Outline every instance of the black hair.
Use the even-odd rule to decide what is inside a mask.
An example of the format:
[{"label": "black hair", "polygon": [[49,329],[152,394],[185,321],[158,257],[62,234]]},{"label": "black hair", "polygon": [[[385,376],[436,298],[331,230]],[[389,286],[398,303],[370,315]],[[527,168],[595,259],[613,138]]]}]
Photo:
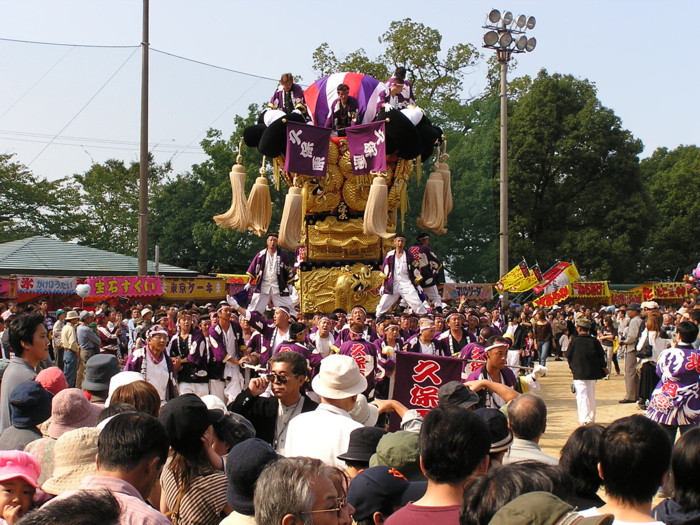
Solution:
[{"label": "black hair", "polygon": [[138,410],[132,405],[127,403],[115,402],[111,402],[109,406],[103,409],[98,416],[98,423],[108,418],[124,412],[135,412]]},{"label": "black hair", "polygon": [[427,478],[437,483],[446,483],[451,484],[464,482],[474,471],[489,452],[491,441],[489,429],[480,417],[472,412],[461,408],[435,408],[428,413],[424,419],[419,438],[420,454]]},{"label": "black hair", "polygon": [[128,412],[117,415],[108,422],[100,433],[98,440],[98,460],[100,465],[109,470],[115,470],[127,472],[134,470],[143,460],[158,456],[161,465],[166,462],[169,446],[169,438],[163,425],[153,416],[140,412]]},{"label": "black hair", "polygon": [[684,321],[679,323],[677,327],[677,333],[679,334],[680,338],[683,343],[690,344],[694,343],[698,336],[699,328],[694,322]]},{"label": "black hair", "polygon": [[657,423],[642,415],[633,415],[615,421],[605,429],[601,438],[599,453],[603,484],[607,494],[627,502],[644,503],[651,501],[661,483],[670,463],[672,446],[667,432]]},{"label": "black hair", "polygon": [[34,340],[34,336],[38,327],[43,325],[45,319],[43,315],[36,313],[25,315],[21,315],[14,318],[9,325],[9,342],[16,356],[21,357],[24,352],[23,342],[28,345],[32,345]]},{"label": "black hair", "polygon": [[696,427],[684,433],[676,443],[672,453],[671,464],[671,477],[672,499],[681,506],[684,512],[694,511],[700,508],[700,478],[697,474],[700,470],[700,428]]},{"label": "black hair", "polygon": [[700,310],[696,309],[694,309],[689,312],[689,316],[692,321],[696,322],[700,322]]},{"label": "black hair", "polygon": [[506,504],[522,494],[539,491],[550,492],[564,501],[571,495],[573,485],[569,475],[557,466],[547,464],[532,460],[505,465],[499,468],[491,469],[487,473],[475,477],[466,485],[460,515],[460,525],[487,525],[495,513]]},{"label": "black hair", "polygon": [[400,66],[396,68],[394,73],[394,77],[401,80],[405,80],[406,72],[406,68],[402,66]]},{"label": "black hair", "polygon": [[268,362],[269,365],[280,362],[289,364],[292,369],[292,374],[304,376],[308,376],[308,364],[306,358],[297,352],[289,351],[287,352],[282,352],[273,356]]},{"label": "black hair", "polygon": [[22,525],[93,525],[97,523],[101,525],[119,525],[122,510],[119,502],[109,490],[93,491],[82,490],[67,498],[58,499],[50,505],[46,505],[30,512],[19,521]]},{"label": "black hair", "polygon": [[575,493],[580,496],[589,495],[594,495],[598,490],[602,481],[599,476],[598,471],[600,440],[604,430],[603,426],[596,424],[591,424],[583,426],[579,426],[569,437],[561,450],[559,466],[571,475]]},{"label": "black hair", "polygon": [[544,401],[538,396],[531,394],[523,394],[510,402],[507,410],[509,423],[515,437],[531,441],[541,436],[546,428],[547,410]]},{"label": "black hair", "polygon": [[308,328],[304,323],[299,322],[295,322],[290,325],[289,330],[289,338],[294,341],[298,335]]}]

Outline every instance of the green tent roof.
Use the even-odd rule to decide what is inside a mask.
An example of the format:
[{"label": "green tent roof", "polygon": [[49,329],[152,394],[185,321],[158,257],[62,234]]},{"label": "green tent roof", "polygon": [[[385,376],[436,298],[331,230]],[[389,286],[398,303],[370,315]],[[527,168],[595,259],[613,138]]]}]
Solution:
[{"label": "green tent roof", "polygon": [[[0,275],[22,274],[31,275],[87,276],[115,276],[138,275],[138,258],[124,255],[41,236],[35,236],[24,239],[0,244]],[[177,277],[195,277],[199,273],[187,269],[160,263],[159,268],[159,275]],[[148,261],[148,275],[154,275],[154,261]]]}]

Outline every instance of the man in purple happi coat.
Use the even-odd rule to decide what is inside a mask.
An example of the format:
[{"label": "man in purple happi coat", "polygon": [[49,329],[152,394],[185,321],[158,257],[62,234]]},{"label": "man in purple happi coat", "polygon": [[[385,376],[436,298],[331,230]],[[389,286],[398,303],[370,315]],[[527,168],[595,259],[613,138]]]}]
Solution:
[{"label": "man in purple happi coat", "polygon": [[415,99],[411,82],[405,81],[406,69],[403,67],[398,67],[395,71],[394,76],[386,81],[387,89],[378,96],[377,109],[378,113],[386,103],[395,109],[404,109],[411,106],[415,106]]},{"label": "man in purple happi coat", "polygon": [[273,320],[269,321],[255,311],[250,311],[244,313],[250,324],[258,333],[251,338],[248,343],[248,350],[249,354],[253,359],[257,358],[260,364],[264,366],[270,358],[277,353],[278,346],[282,343],[290,340],[290,312],[283,307],[276,307]]},{"label": "man in purple happi coat", "polygon": [[[357,364],[361,374],[367,379],[367,387],[363,394],[370,399],[374,396],[378,363],[378,356],[376,346],[364,339],[364,334],[360,331],[355,331],[351,329],[349,336],[349,340],[343,343],[340,347],[339,354],[349,356],[353,358]],[[356,324],[352,328],[359,328]]]},{"label": "man in purple happi coat", "polygon": [[362,332],[364,341],[372,343],[378,338],[376,331],[366,324],[367,314],[365,310],[362,306],[355,306],[351,311],[347,327],[343,327],[339,332],[335,340],[335,346],[340,348],[342,344],[350,340],[350,336],[351,332]]},{"label": "man in purple happi coat", "polygon": [[241,327],[233,315],[231,306],[222,300],[217,311],[218,315],[218,322],[212,325],[209,331],[210,355],[208,368],[210,393],[217,396],[225,403],[231,402],[245,387],[243,375],[240,368],[240,363],[250,360],[246,354],[246,346]]},{"label": "man in purple happi coat", "polygon": [[359,110],[358,102],[356,98],[349,95],[349,86],[345,84],[339,84],[337,88],[338,98],[334,100],[331,106],[330,113],[323,127],[330,128],[337,132],[338,136],[346,136],[345,128],[351,127],[362,123],[362,114]]},{"label": "man in purple happi coat", "polygon": [[254,292],[248,309],[263,314],[271,300],[275,307],[282,306],[290,312],[294,311],[294,304],[290,294],[289,287],[293,277],[292,264],[289,256],[284,252],[278,249],[278,234],[270,233],[267,237],[265,249],[256,254],[249,266],[247,273],[250,277],[254,288]]},{"label": "man in purple happi coat", "polygon": [[278,109],[284,111],[287,115],[297,110],[304,116],[307,122],[310,121],[310,117],[301,86],[293,82],[293,77],[291,73],[286,73],[281,76],[280,83],[270,100],[269,107],[273,109]]},{"label": "man in purple happi coat", "polygon": [[382,268],[385,278],[384,284],[382,288],[382,296],[376,310],[376,318],[390,310],[399,299],[404,299],[414,313],[424,316],[427,312],[417,292],[416,286],[422,279],[418,266],[411,256],[404,250],[406,241],[402,235],[397,235],[394,240],[394,250],[389,251],[385,256]]}]

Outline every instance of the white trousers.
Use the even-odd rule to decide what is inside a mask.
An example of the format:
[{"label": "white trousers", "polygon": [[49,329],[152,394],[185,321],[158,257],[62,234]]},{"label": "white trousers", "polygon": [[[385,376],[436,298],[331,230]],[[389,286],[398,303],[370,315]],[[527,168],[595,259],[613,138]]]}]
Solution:
[{"label": "white trousers", "polygon": [[295,313],[295,306],[292,297],[288,296],[281,296],[278,294],[273,294],[259,293],[255,292],[252,297],[248,309],[251,311],[256,311],[262,315],[271,301],[275,307],[280,306],[287,308],[291,313]]},{"label": "white trousers", "polygon": [[512,350],[508,349],[506,357],[506,366],[510,367],[511,370],[517,377],[519,373],[519,368],[515,368],[520,365],[520,351],[516,349],[517,350]]},{"label": "white trousers", "polygon": [[423,290],[428,297],[428,301],[432,303],[437,306],[438,306],[443,302],[440,296],[436,285],[432,285],[434,286],[423,287]]},{"label": "white trousers", "polygon": [[178,388],[179,394],[181,395],[189,393],[193,393],[201,398],[202,397],[209,394],[209,382],[205,383],[179,383]]},{"label": "white trousers", "polygon": [[224,391],[226,385],[223,380],[209,380],[209,393],[219,398],[226,405],[226,397]]},{"label": "white trousers", "polygon": [[428,313],[421,301],[415,288],[411,283],[400,283],[394,282],[394,293],[390,294],[382,294],[376,312],[377,317],[389,311],[394,304],[401,298],[405,300],[411,309],[413,313],[420,315]]},{"label": "white trousers", "polygon": [[595,390],[596,380],[575,380],[573,381],[576,392],[576,398],[578,411],[579,423],[584,424],[595,422],[596,407]]}]

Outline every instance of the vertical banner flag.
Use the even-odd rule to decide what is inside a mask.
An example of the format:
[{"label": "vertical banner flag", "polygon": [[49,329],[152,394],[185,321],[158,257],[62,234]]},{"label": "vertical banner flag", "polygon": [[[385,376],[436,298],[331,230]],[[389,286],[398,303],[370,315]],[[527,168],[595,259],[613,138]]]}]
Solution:
[{"label": "vertical banner flag", "polygon": [[527,291],[531,289],[542,281],[543,277],[540,269],[538,264],[535,264],[530,270],[530,275],[515,285],[509,288],[509,292],[519,293]]},{"label": "vertical banner flag", "polygon": [[528,277],[530,273],[528,266],[524,259],[518,265],[509,271],[506,275],[502,276],[498,282],[494,286],[499,292],[517,285],[524,279]]},{"label": "vertical banner flag", "polygon": [[577,281],[580,277],[577,268],[573,263],[568,263],[568,265],[549,283],[545,286],[544,291],[545,294],[549,294]]},{"label": "vertical banner flag", "polygon": [[541,284],[534,287],[533,290],[537,295],[541,294],[545,290],[545,286],[552,282],[562,271],[569,267],[571,263],[565,262],[558,262],[544,273],[542,277]]},{"label": "vertical banner flag", "polygon": [[363,125],[346,128],[348,146],[354,175],[365,175],[371,172],[384,172],[387,170],[386,155],[385,121],[380,121]]},{"label": "vertical banner flag", "polygon": [[326,175],[330,136],[331,132],[330,128],[325,128],[287,121],[287,137],[286,152],[284,170],[290,172],[311,176],[322,177]]},{"label": "vertical banner flag", "polygon": [[391,398],[399,401],[410,409],[415,409],[423,416],[431,409],[437,406],[439,387],[450,381],[460,381],[463,361],[457,358],[436,356],[410,352],[396,352],[396,369],[393,380],[393,394]]}]

